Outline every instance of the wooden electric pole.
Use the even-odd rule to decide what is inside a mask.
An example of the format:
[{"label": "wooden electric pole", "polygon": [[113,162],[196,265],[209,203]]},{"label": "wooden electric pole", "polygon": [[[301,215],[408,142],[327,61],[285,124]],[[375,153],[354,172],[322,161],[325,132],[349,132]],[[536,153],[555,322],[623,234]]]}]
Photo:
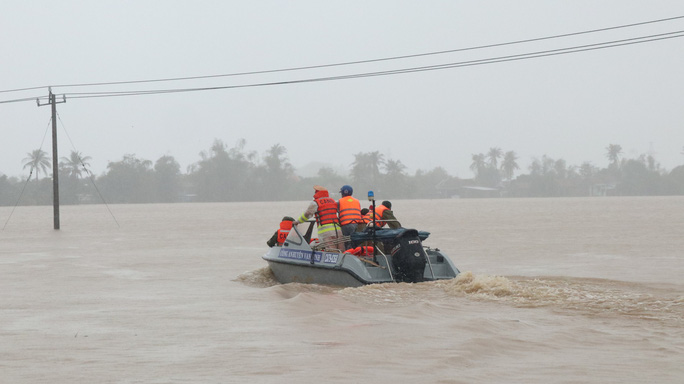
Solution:
[{"label": "wooden electric pole", "polygon": [[[51,115],[52,127],[52,157],[53,179],[53,213],[54,229],[59,231],[60,227],[59,196],[58,155],[57,134],[56,97],[52,92],[51,87],[49,87],[49,104],[51,105],[51,109],[52,117]],[[61,103],[67,102],[63,94]],[[41,104],[39,99],[38,104],[39,107],[48,104]]]}]

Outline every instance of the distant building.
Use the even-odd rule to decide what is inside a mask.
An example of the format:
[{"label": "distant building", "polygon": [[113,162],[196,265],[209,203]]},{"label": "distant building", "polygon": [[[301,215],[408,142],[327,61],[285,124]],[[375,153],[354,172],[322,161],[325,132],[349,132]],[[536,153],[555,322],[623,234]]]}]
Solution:
[{"label": "distant building", "polygon": [[615,190],[616,186],[615,184],[594,184],[591,188],[590,195],[593,196],[607,196],[611,194],[609,191]]},{"label": "distant building", "polygon": [[439,182],[435,187],[438,192],[440,197],[445,198],[450,198],[459,197],[459,191],[461,187],[462,180],[454,178],[448,178]]},{"label": "distant building", "polygon": [[502,196],[502,188],[496,188],[476,186],[462,186],[459,190],[459,196],[463,198],[493,198]]}]

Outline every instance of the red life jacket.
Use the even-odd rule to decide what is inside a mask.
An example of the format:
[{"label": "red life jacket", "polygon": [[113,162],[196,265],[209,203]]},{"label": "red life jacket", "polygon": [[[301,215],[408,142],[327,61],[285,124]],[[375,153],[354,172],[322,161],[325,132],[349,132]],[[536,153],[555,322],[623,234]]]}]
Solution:
[{"label": "red life jacket", "polygon": [[282,245],[288,236],[291,229],[292,229],[293,223],[294,222],[287,220],[285,220],[280,222],[280,227],[277,232],[277,241],[279,245]]},{"label": "red life jacket", "polygon": [[360,212],[360,202],[356,199],[350,196],[346,196],[339,200],[339,220],[341,225],[346,225],[352,223],[361,223],[363,219]]},{"label": "red life jacket", "polygon": [[337,202],[333,199],[329,197],[325,196],[314,199],[318,206],[316,213],[316,218],[318,226],[329,224],[338,223],[338,219],[337,215],[338,213]]},{"label": "red life jacket", "polygon": [[346,253],[350,253],[356,256],[373,256],[374,247],[372,246],[360,246],[353,249],[347,250]]}]

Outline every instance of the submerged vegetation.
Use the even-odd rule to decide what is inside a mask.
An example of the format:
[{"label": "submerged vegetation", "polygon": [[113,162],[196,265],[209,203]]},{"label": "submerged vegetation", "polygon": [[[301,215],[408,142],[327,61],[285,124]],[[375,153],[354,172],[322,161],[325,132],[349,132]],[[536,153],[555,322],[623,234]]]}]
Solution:
[{"label": "submerged vegetation", "polygon": [[[322,167],[314,177],[300,177],[289,161],[285,147],[275,144],[261,156],[255,152],[245,150],[245,140],[240,140],[235,147],[229,148],[220,140],[215,140],[209,149],[200,153],[200,160],[190,165],[184,174],[174,156],[164,155],[154,162],[128,153],[119,161],[108,163],[107,170],[98,177],[88,171],[90,157],[74,151],[59,162],[60,202],[64,204],[95,203],[144,203],[167,202],[279,201],[306,200],[311,194],[311,186],[317,184],[329,187],[333,193],[344,184],[352,184],[356,191],[374,190],[376,195],[394,199],[469,197],[551,197],[613,195],[620,196],[661,195],[684,195],[684,166],[679,166],[669,172],[661,168],[652,156],[643,155],[632,159],[622,158],[622,148],[614,143],[606,147],[607,167],[603,169],[586,162],[578,166],[570,166],[562,159],[554,159],[545,155],[532,161],[527,173],[516,174],[520,169],[516,152],[493,147],[486,153],[473,154],[470,168],[475,176],[471,180],[450,176],[441,166],[428,171],[420,170],[409,176],[402,161],[387,158],[378,151],[356,154],[347,174],[340,174],[331,168]],[[0,205],[35,205],[52,204],[51,162],[44,150],[34,150],[24,160],[24,167],[30,169],[29,176],[22,179],[0,175]]]}]

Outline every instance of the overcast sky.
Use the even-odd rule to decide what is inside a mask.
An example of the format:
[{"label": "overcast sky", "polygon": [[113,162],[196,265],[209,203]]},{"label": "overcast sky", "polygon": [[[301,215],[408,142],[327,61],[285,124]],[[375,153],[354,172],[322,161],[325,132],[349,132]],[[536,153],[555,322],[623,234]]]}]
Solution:
[{"label": "overcast sky", "polygon": [[[49,84],[57,95],[66,94],[67,102],[59,105],[59,157],[75,149],[92,158],[91,170],[99,176],[110,161],[120,161],[125,153],[154,161],[164,155],[174,155],[184,171],[218,138],[232,148],[241,139],[246,139],[246,150],[262,154],[275,143],[285,146],[291,163],[300,170],[313,161],[347,169],[358,152],[381,151],[387,158],[401,160],[411,172],[442,166],[453,176],[469,178],[472,155],[496,147],[517,152],[522,172],[527,173],[532,158],[544,155],[575,165],[588,161],[599,167],[607,166],[606,146],[619,143],[628,158],[650,153],[668,170],[684,163],[684,37],[572,54],[384,76],[179,93],[78,99],[76,93],[224,87],[294,81],[447,64],[592,44],[684,30],[683,19],[523,44],[317,69],[178,81],[76,87],[67,85],[219,75],[341,63],[445,51],[545,37],[668,18],[684,16],[684,1],[633,0],[571,1],[268,1],[25,1],[0,0],[0,91],[43,86],[22,92],[0,92],[0,101],[47,96]],[[50,120],[50,108],[32,101],[0,103],[0,172],[12,176],[29,176],[22,166],[28,152],[40,147]],[[49,133],[41,148],[52,151]]]}]

